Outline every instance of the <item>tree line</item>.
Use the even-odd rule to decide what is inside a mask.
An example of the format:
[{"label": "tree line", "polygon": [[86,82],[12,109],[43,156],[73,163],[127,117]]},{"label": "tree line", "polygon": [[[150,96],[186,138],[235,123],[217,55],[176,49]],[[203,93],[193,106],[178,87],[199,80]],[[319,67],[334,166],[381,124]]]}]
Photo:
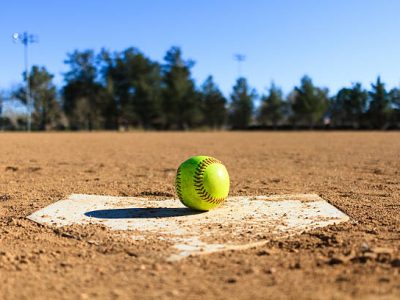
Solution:
[{"label": "tree line", "polygon": [[[266,93],[259,95],[243,76],[237,79],[228,98],[224,96],[210,75],[201,86],[196,86],[190,72],[194,65],[193,61],[184,59],[180,48],[173,47],[167,51],[162,63],[151,60],[135,47],[118,52],[111,52],[103,49],[97,54],[93,50],[77,51],[67,54],[68,71],[64,74],[64,84],[59,90],[53,82],[54,77],[44,66],[33,66],[28,77],[23,73],[23,84],[12,91],[12,96],[27,105],[25,85],[29,78],[33,106],[32,111],[32,129],[37,130],[125,130],[137,128],[155,130],[223,129],[258,129],[335,128],[358,129],[381,129],[400,128],[400,87],[387,90],[380,78],[367,90],[359,82],[340,89],[336,95],[330,96],[328,89],[316,86],[310,77],[304,76],[296,87],[286,97],[279,87],[272,83]],[[5,129],[23,129],[26,125],[25,118],[16,121],[2,114],[1,95],[0,96],[0,125]]]}]

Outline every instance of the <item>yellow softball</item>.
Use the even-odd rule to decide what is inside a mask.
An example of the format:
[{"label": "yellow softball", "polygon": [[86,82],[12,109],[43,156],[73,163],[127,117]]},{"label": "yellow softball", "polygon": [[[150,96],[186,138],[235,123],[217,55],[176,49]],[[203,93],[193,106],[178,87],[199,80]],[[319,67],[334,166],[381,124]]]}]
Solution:
[{"label": "yellow softball", "polygon": [[228,196],[230,184],[229,175],[225,167],[222,162],[212,157],[206,156],[193,156],[181,164],[177,171],[175,183],[176,192],[181,202],[188,207],[196,210],[207,211],[219,206]]}]

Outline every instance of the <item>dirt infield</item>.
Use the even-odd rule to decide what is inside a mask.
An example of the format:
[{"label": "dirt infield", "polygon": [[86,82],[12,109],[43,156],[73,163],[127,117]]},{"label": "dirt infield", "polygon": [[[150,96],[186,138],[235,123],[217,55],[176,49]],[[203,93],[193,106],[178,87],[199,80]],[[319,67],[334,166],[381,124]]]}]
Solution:
[{"label": "dirt infield", "polygon": [[[308,299],[373,299],[377,298],[396,299],[400,298],[400,133],[365,132],[361,133],[319,132],[260,133],[102,133],[0,134],[0,299],[156,299],[274,299],[285,298]],[[116,235],[102,227],[91,226],[83,227],[75,226],[59,229],[45,228],[26,219],[29,214],[72,193],[126,196],[142,196],[158,199],[174,197],[174,177],[177,166],[188,157],[199,154],[215,156],[226,164],[231,177],[231,195],[263,195],[302,193],[316,193],[349,215],[352,222],[317,230],[284,240],[268,239],[268,233],[259,239],[269,241],[259,248],[193,257],[177,262],[165,262],[162,254],[168,245],[150,236],[145,240],[133,240],[121,234]]]}]

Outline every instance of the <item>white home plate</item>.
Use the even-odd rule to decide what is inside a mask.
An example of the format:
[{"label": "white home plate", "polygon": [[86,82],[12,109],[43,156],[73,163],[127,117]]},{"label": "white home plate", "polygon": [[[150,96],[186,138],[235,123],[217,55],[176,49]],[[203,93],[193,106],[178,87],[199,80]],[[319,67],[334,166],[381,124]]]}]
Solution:
[{"label": "white home plate", "polygon": [[317,195],[309,194],[245,197],[229,197],[222,207],[208,212],[197,212],[183,207],[179,200],[174,199],[156,200],[132,197],[119,197],[73,194],[66,199],[54,203],[30,215],[28,219],[42,224],[60,227],[75,224],[101,224],[115,230],[129,230],[133,238],[140,239],[150,235],[171,242],[173,250],[167,260],[177,260],[192,255],[204,254],[221,251],[251,248],[266,242],[268,239],[296,234],[308,230],[346,221],[350,218]]}]

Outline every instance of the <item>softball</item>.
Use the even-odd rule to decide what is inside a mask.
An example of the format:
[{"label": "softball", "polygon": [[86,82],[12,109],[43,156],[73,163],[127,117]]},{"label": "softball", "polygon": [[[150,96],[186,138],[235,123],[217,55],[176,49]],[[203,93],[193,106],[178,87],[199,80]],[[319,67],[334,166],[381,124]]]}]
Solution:
[{"label": "softball", "polygon": [[181,202],[186,206],[195,210],[206,211],[217,207],[228,197],[230,183],[229,179],[229,175],[225,167],[222,162],[212,157],[206,156],[193,156],[181,164],[177,171],[175,182],[176,192]]}]

